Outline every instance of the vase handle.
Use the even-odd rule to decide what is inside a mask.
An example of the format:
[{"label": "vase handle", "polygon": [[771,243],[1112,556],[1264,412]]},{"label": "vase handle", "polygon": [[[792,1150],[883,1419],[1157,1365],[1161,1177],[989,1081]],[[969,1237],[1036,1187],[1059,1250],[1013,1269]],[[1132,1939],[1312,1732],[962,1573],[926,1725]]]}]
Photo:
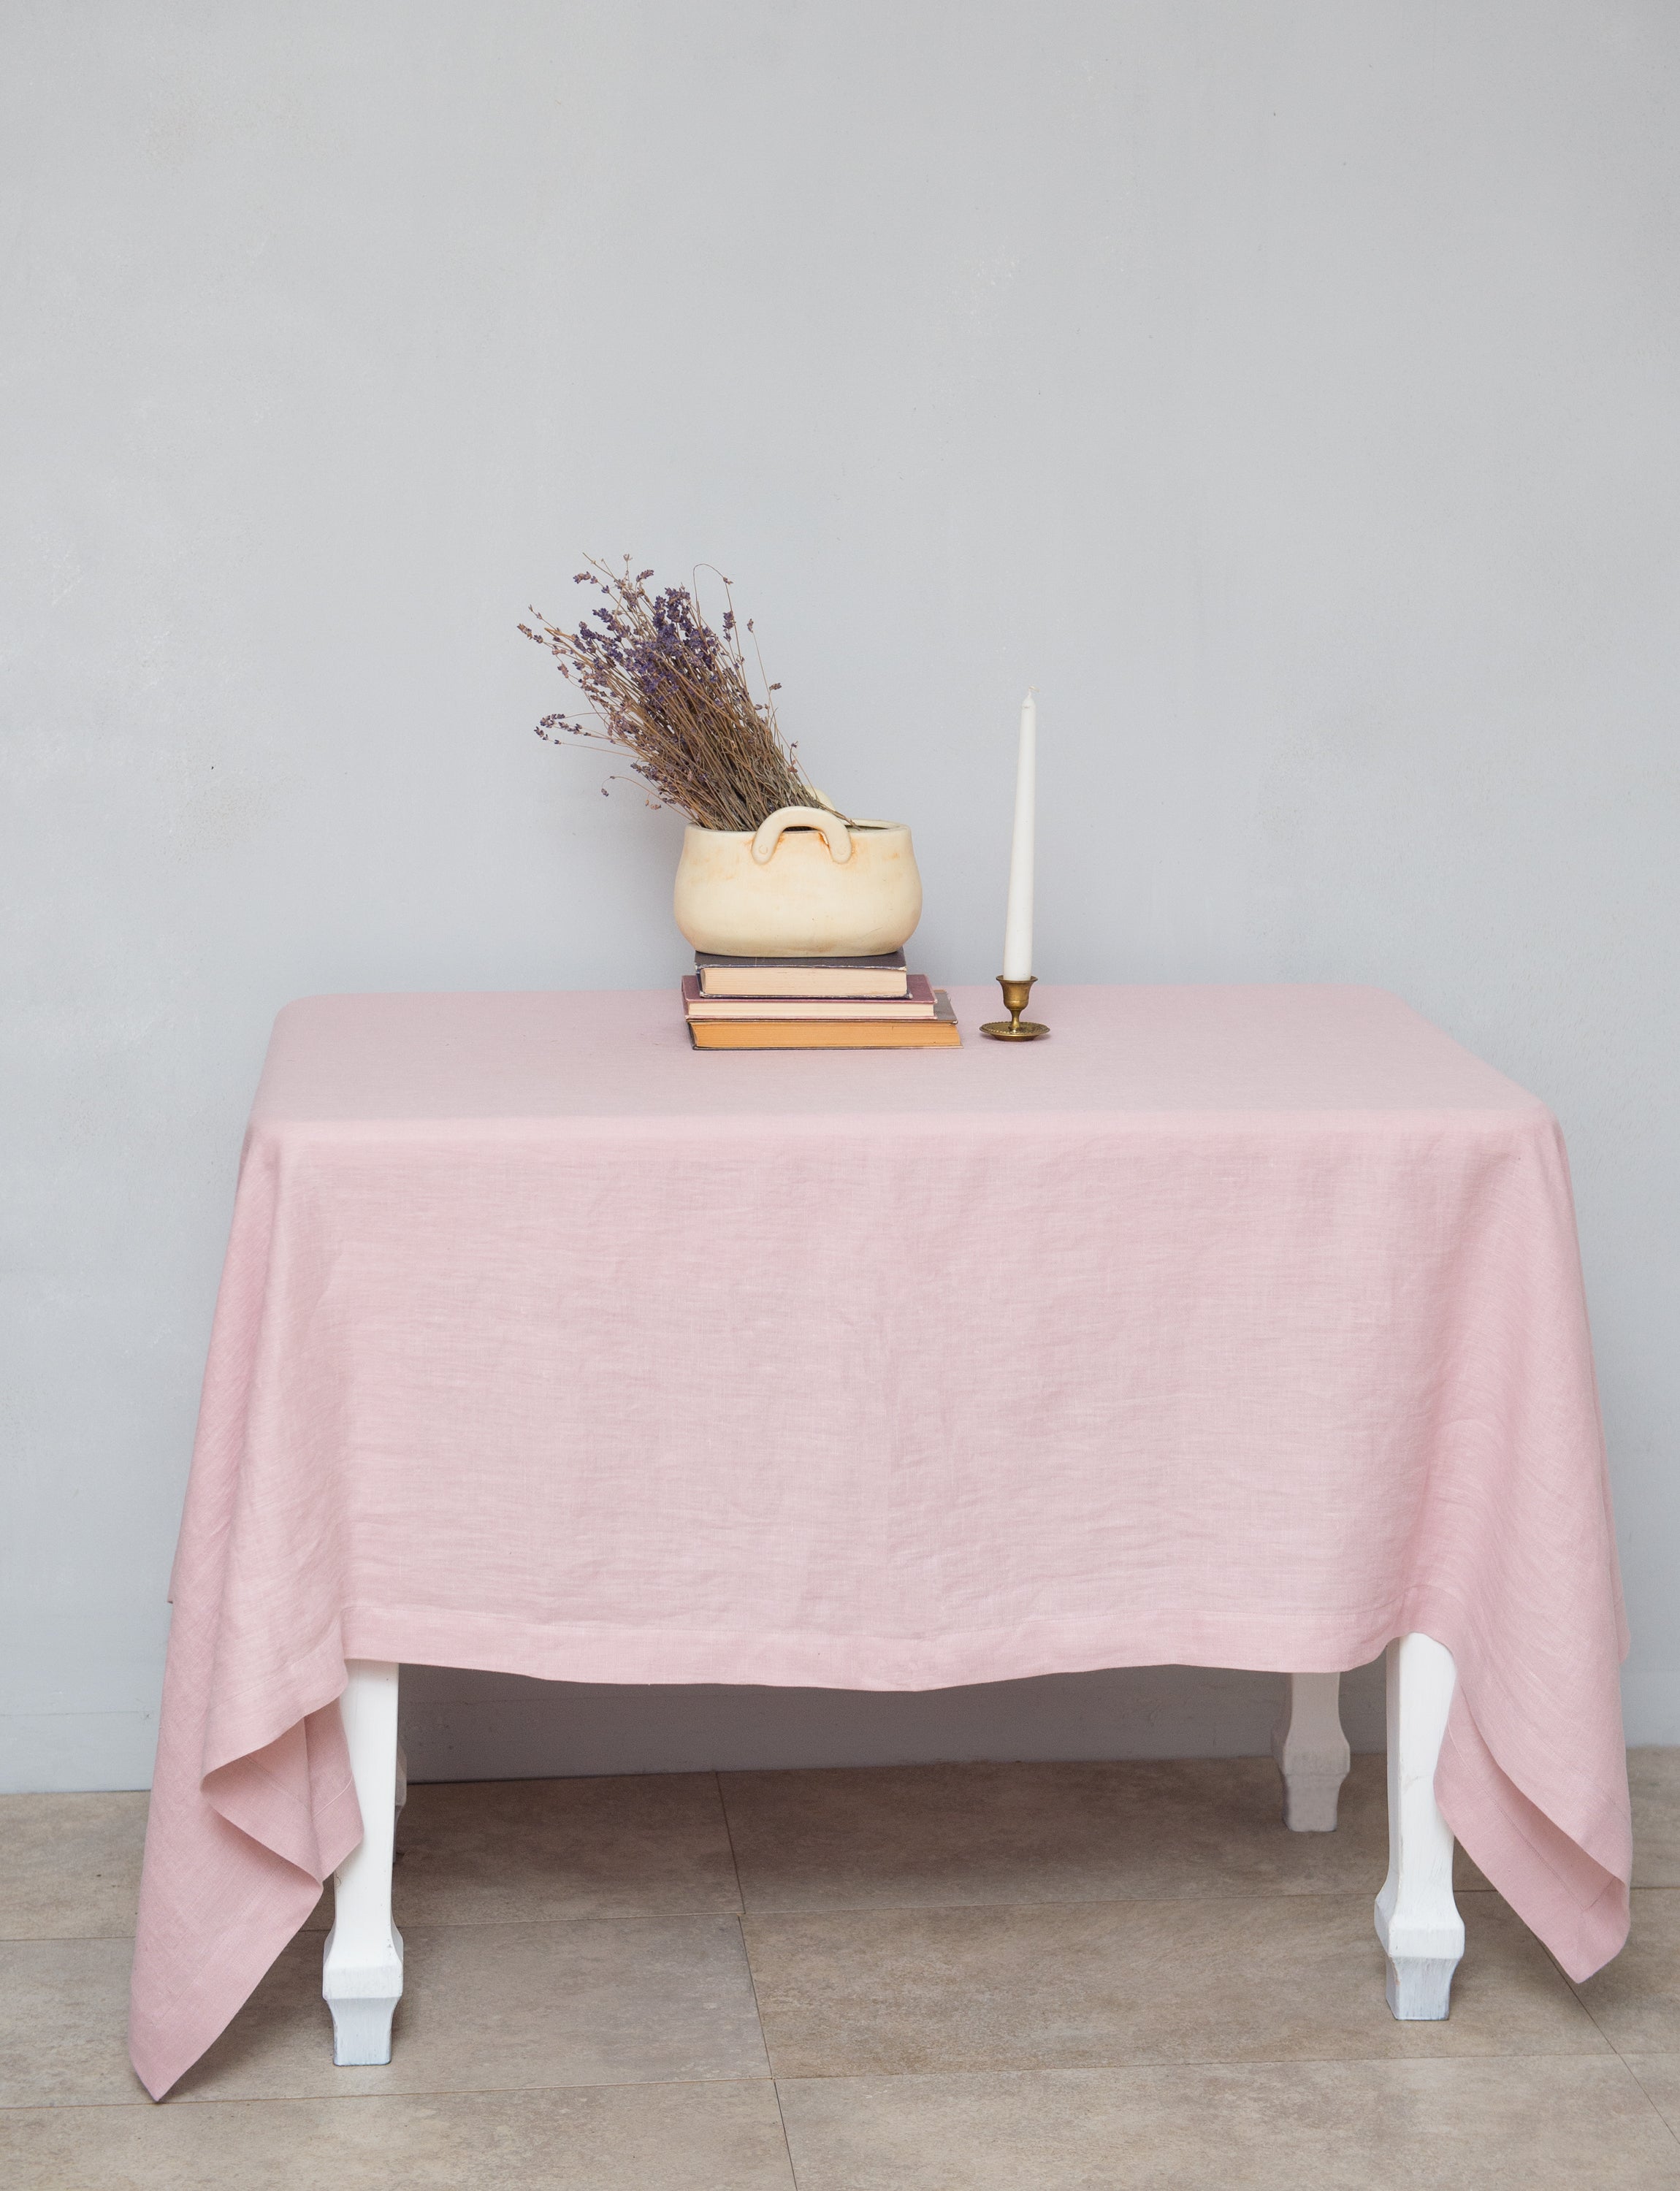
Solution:
[{"label": "vase handle", "polygon": [[852,845],[845,821],[834,812],[817,807],[795,805],[776,811],[760,824],[754,838],[751,850],[754,862],[761,866],[769,862],[783,831],[790,828],[810,828],[821,833],[835,864],[845,864],[851,856]]}]

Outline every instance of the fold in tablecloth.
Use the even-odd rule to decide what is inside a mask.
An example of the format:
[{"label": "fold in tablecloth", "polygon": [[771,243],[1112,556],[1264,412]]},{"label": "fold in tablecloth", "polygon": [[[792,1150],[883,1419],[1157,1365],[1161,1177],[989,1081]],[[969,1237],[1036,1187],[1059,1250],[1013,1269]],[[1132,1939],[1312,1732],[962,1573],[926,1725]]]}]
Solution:
[{"label": "fold in tablecloth", "polygon": [[641,993],[315,999],[282,1013],[248,1136],[183,1528],[134,1973],[130,2043],[141,2080],[161,2096],[228,2023],[361,1833],[336,1702],[350,1657],[465,1665],[564,1680],[924,1687],[1136,1663],[1342,1670],[1420,1629],[1453,1651],[1460,1682],[1436,1789],[1467,1851],[1576,1978],[1613,1955],[1626,1935],[1631,1841],[1616,1673],[1626,1641],[1565,1155],[1550,1113],[1382,992],[1341,988],[1051,990],[1052,1040],[1024,1050],[977,1041],[983,994],[956,994],[969,1045],[958,1053],[693,1055],[671,997]]}]

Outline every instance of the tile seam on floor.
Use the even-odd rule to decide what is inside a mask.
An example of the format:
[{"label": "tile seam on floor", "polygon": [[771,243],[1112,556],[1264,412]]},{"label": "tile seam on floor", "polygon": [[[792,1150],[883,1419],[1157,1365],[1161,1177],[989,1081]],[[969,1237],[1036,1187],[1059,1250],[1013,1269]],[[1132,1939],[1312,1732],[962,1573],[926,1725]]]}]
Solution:
[{"label": "tile seam on floor", "polygon": [[13,1944],[60,1943],[133,1941],[136,1936],[132,1931],[115,1933],[83,1934],[80,1933],[0,1934],[0,1948]]},{"label": "tile seam on floor", "polygon": [[767,2075],[774,2095],[791,2186],[797,2191],[797,2178],[786,2121],[770,2059],[768,2042],[752,1963],[744,1933],[745,1902],[740,1879],[739,1866],[720,1774],[714,1768],[713,1777],[735,1876],[738,1905],[735,1919],[743,1950]]},{"label": "tile seam on floor", "polygon": [[1626,2068],[1677,2147],[1680,2147],[1680,2132],[1653,2097],[1635,2065],[1636,2059],[1650,2057],[1637,2057],[1618,2054],[1618,2057]]},{"label": "tile seam on floor", "polygon": [[714,2089],[723,2085],[755,2088],[775,2084],[774,2077],[767,2069],[764,2076],[703,2079],[641,2079],[604,2083],[477,2086],[435,2086],[389,2092],[297,2093],[194,2097],[189,2095],[153,2102],[142,2090],[128,2098],[0,2102],[0,2117],[26,2112],[57,2114],[128,2109],[158,2112],[164,2108],[353,2103],[362,2101],[421,2101],[441,2097],[513,2097],[544,2093]]},{"label": "tile seam on floor", "polygon": [[[1199,1907],[1236,1901],[1265,1901],[1273,1905],[1341,1900],[1364,1904],[1375,1901],[1375,1890],[1340,1888],[1332,1890],[1301,1890],[1273,1894],[1261,1889],[1253,1892],[1157,1896],[1108,1896],[1045,1898],[1022,1902],[1001,1901],[875,1903],[749,1908],[741,1913],[745,1917],[819,1917],[831,1915],[894,1915],[946,1909],[993,1909],[1022,1910],[1109,1907],[1153,1908],[1173,1905]],[[1455,1898],[1461,1901],[1473,1894],[1498,1893],[1495,1889],[1459,1889]]]},{"label": "tile seam on floor", "polygon": [[775,2099],[792,2190],[798,2191],[798,2177],[791,2150],[791,2142],[782,2103],[778,2084],[771,2059],[768,2040],[758,1995],[756,1978],[746,1943],[742,1920],[737,1918],[742,1944],[768,2078]]},{"label": "tile seam on floor", "polygon": [[[632,1921],[656,1922],[675,1918],[809,1916],[864,1915],[974,1909],[1021,1909],[1114,1906],[1153,1907],[1173,1903],[1193,1904],[1260,1898],[1282,1902],[1367,1898],[1365,1889],[1301,1888],[1278,1892],[1229,1891],[1207,1894],[1087,1896],[1045,1898],[1028,1902],[956,1901],[749,1907],[740,1889],[737,1868],[737,1905],[732,1909],[681,1907],[654,1911],[632,1908],[545,1916],[407,1917],[405,1923],[416,1931],[467,1930],[594,1922]],[[134,1940],[134,1930],[111,1932],[0,1932],[0,1949],[11,1944]],[[327,1928],[305,1925],[285,1943],[317,1935],[324,1941]],[[1455,1898],[1497,1892],[1496,1888],[1456,1888]],[[1678,1888],[1642,1888],[1641,1892],[1680,1892]]]},{"label": "tile seam on floor", "polygon": [[[654,1925],[681,1921],[738,1921],[744,1914],[742,1910],[714,1908],[709,1909],[632,1910],[551,1917],[500,1917],[453,1921],[409,1917],[403,1921],[404,1935],[483,1929],[518,1930],[524,1932],[572,1925],[629,1923]],[[0,1934],[0,1951],[11,1945],[41,1944],[62,1945],[133,1943],[136,1936],[131,1932],[105,1934]],[[290,1937],[276,1954],[275,1961],[299,1943],[317,1938],[324,1948],[328,1928],[304,1926]]]},{"label": "tile seam on floor", "polygon": [[730,1855],[737,1901],[734,1913],[738,1918],[745,1910],[745,1899],[737,1855],[735,1847],[726,1800],[723,1790],[721,1775],[715,1767],[710,1773],[719,1806],[719,1814],[724,1825],[726,1842]]},{"label": "tile seam on floor", "polygon": [[[1375,1900],[1373,1890],[1341,1888],[1277,1893],[1261,1889],[1244,1893],[1158,1896],[1108,1896],[1017,1902],[1004,1901],[829,1904],[811,1908],[743,1909],[743,1922],[754,1918],[871,1915],[885,1916],[952,1910],[987,1910],[1023,1912],[1056,1909],[1202,1907],[1218,1903],[1263,1902],[1271,1906],[1302,1902],[1343,1901],[1362,1909]],[[1455,1890],[1455,1898],[1499,1892],[1490,1888]]]},{"label": "tile seam on floor", "polygon": [[[1621,2059],[1627,2060],[1629,2057],[1600,2022],[1592,2006],[1583,1996],[1583,1987],[1592,1983],[1591,1979],[1577,1982],[1569,1978],[1566,1972],[1563,1972],[1561,1964],[1557,1964],[1560,1972],[1579,2005],[1603,2038],[1608,2046]],[[1642,1895],[1680,1892],[1680,1888],[1658,1887],[1644,1887],[1631,1890]],[[1671,2126],[1667,2125],[1666,2117],[1660,2117],[1671,2133],[1680,2143],[1680,2132],[1676,2132]],[[1557,1963],[1557,1957],[1552,1955],[1552,1961]],[[1609,1960],[1613,1962],[1617,1959],[1613,1957]],[[1547,1952],[1550,1955],[1552,1952],[1548,1948]],[[1641,2080],[1641,2090],[1644,2089]],[[1601,1966],[1601,1969],[1609,1966]],[[1648,2054],[1651,2050],[1645,2050]],[[1599,1974],[1595,1972],[1594,1977]]]},{"label": "tile seam on floor", "polygon": [[1281,2057],[1187,2057],[1166,2059],[965,2069],[925,2069],[901,2071],[791,2072],[751,2078],[640,2080],[607,2083],[478,2086],[436,2086],[393,2092],[271,2094],[151,2100],[143,2092],[128,2099],[0,2103],[0,2115],[138,2110],[157,2112],[163,2108],[356,2104],[363,2101],[416,2101],[449,2097],[507,2097],[563,2092],[705,2090],[727,2085],[751,2088],[783,2082],[911,2081],[920,2079],[1022,2077],[1150,2073],[1209,2069],[1392,2068],[1415,2062],[1441,2063],[1469,2069],[1492,2062],[1612,2061],[1629,2075],[1666,2128],[1669,2126],[1628,2058],[1607,2049],[1603,2055],[1574,2052],[1443,2056],[1307,2056]]},{"label": "tile seam on floor", "polygon": [[[527,1930],[574,1924],[633,1922],[655,1924],[681,1920],[736,1921],[744,1914],[739,1908],[681,1908],[651,1911],[635,1908],[549,1915],[522,1915],[457,1919],[410,1915],[401,1918],[401,1930],[430,1932],[501,1928]],[[305,1926],[285,1944],[300,1938],[319,1938],[324,1943],[329,1927]],[[66,1935],[57,1938],[94,1937]]]},{"label": "tile seam on floor", "polygon": [[[1218,2069],[1387,2068],[1420,2063],[1470,2068],[1493,2063],[1550,2062],[1611,2063],[1633,2076],[1630,2061],[1608,2047],[1602,2052],[1444,2054],[1262,2057],[1192,2057],[977,2068],[925,2068],[906,2070],[861,2069],[778,2073],[773,2082],[909,2081],[920,2079],[1019,2077],[1142,2073]],[[1633,2080],[1649,2103],[1649,2097],[1637,2074]]]}]

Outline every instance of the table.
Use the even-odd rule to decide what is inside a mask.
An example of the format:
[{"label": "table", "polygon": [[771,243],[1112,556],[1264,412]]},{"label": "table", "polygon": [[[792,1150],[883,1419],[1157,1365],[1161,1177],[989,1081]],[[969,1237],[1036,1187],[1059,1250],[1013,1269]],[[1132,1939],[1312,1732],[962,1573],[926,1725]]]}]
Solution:
[{"label": "table", "polygon": [[135,1961],[130,2049],[146,2088],[161,2095],[225,2026],[336,1872],[339,1909],[324,1973],[340,2060],[386,2059],[401,1965],[388,1896],[399,1662],[468,1665],[558,1679],[926,1687],[1108,1665],[1170,1662],[1268,1668],[1296,1676],[1280,1750],[1293,1824],[1320,1824],[1346,1761],[1333,1703],[1335,1676],[1389,1649],[1391,1867],[1375,1907],[1397,2015],[1442,2015],[1463,1940],[1449,1878],[1454,1834],[1576,1978],[1603,1964],[1626,1937],[1631,1842],[1616,1675],[1626,1639],[1564,1150],[1547,1110],[1380,990],[1283,987],[1045,990],[1051,1041],[1019,1050],[975,1039],[987,992],[953,993],[967,1046],[932,1053],[693,1054],[667,993],[315,998],[280,1015],[248,1135],[183,1525]]}]

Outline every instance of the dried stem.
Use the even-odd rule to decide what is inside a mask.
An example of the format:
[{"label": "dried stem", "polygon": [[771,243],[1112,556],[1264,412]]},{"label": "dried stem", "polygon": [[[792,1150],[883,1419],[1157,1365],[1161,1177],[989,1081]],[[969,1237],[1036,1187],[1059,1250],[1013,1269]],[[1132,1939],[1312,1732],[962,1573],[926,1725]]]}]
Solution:
[{"label": "dried stem", "polygon": [[728,605],[718,631],[707,623],[691,589],[671,587],[652,595],[644,587],[652,571],[631,572],[628,555],[622,572],[592,559],[573,583],[595,587],[606,599],[571,632],[550,623],[534,609],[538,627],[518,626],[527,637],[547,647],[592,713],[593,720],[552,714],[536,726],[538,735],[559,743],[561,735],[616,748],[628,755],[632,771],[653,794],[650,804],[675,806],[703,828],[754,831],[770,813],[789,805],[827,805],[806,781],[778,730],[771,684],[763,704],[755,700],[749,687],[729,581],[720,573]]}]

